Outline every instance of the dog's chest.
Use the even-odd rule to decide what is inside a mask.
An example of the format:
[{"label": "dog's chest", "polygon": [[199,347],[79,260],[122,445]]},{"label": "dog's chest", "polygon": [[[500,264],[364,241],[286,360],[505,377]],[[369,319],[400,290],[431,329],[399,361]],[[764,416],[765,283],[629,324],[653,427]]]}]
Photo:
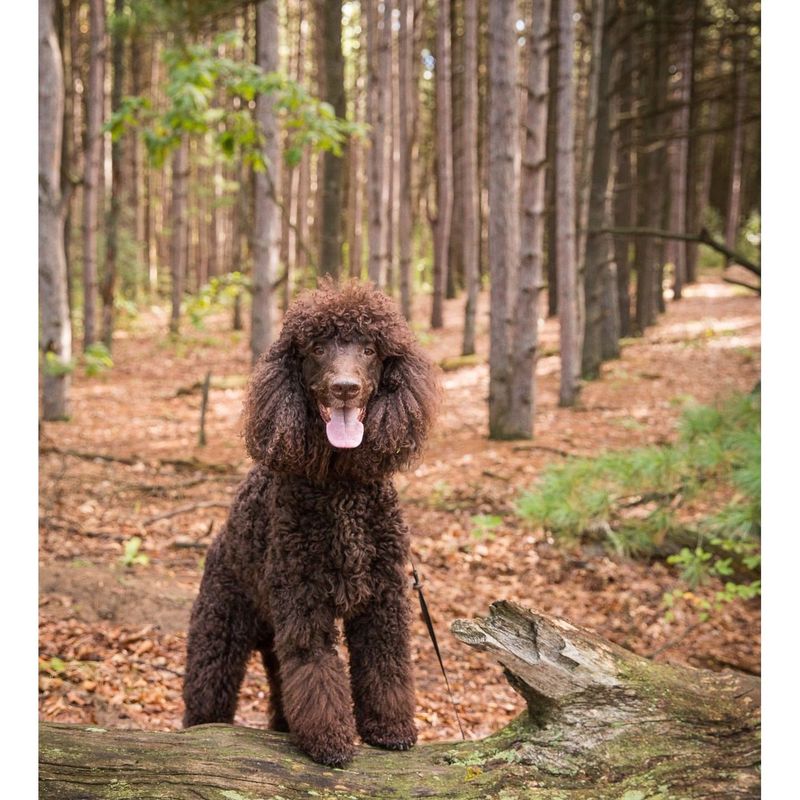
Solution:
[{"label": "dog's chest", "polygon": [[324,540],[325,558],[321,566],[325,573],[325,588],[336,609],[337,614],[344,615],[352,612],[368,600],[372,592],[373,565],[376,557],[376,545],[373,537],[374,523],[370,526],[370,511],[364,499],[356,496],[346,495],[333,499],[327,516]]}]

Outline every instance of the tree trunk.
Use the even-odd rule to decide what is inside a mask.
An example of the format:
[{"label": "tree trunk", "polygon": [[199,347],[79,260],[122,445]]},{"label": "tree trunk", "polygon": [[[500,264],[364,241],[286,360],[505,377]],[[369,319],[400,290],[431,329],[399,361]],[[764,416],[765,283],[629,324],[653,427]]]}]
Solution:
[{"label": "tree trunk", "polygon": [[[275,304],[272,286],[276,278],[280,241],[280,211],[276,196],[277,188],[280,184],[280,139],[273,97],[262,93],[257,99],[257,118],[265,138],[263,155],[267,166],[267,171],[255,173],[255,227],[253,241],[253,263],[250,350],[253,363],[272,343],[272,331],[275,318]],[[257,7],[257,63],[267,73],[277,71],[279,67],[278,0],[262,0]]]},{"label": "tree trunk", "polygon": [[584,238],[585,249],[583,254],[585,290],[584,334],[582,338],[582,376],[587,379],[598,378],[603,357],[603,294],[611,256],[610,234],[598,231],[607,223],[611,147],[610,106],[608,98],[612,52],[609,27],[610,16],[607,0],[596,0],[592,11],[597,17],[592,21],[601,31],[592,38],[598,48],[592,59],[596,64],[594,90],[597,96],[593,121],[594,125],[589,164],[589,190],[586,206],[586,226],[588,230]]},{"label": "tree trunk", "polygon": [[[718,673],[655,664],[559,618],[501,601],[493,604],[487,619],[456,620],[451,627],[458,640],[494,656],[513,687],[525,699],[528,709],[507,727],[484,740],[423,745],[401,754],[362,746],[352,766],[334,771],[313,763],[292,745],[287,734],[219,724],[203,725],[178,732],[108,730],[93,726],[46,723],[40,724],[40,800],[107,799],[129,796],[144,800],[168,797],[172,800],[323,796],[332,800],[356,797],[422,797],[494,800],[505,798],[604,800],[755,798],[760,796],[759,679],[731,672]],[[180,769],[176,771],[176,753],[180,753]]]},{"label": "tree trunk", "polygon": [[558,307],[560,335],[560,353],[561,367],[559,405],[567,407],[574,405],[578,395],[578,375],[580,362],[578,325],[579,321],[575,226],[575,174],[573,57],[574,45],[574,0],[559,0],[559,38],[556,167],[558,176],[556,198],[557,229],[556,254],[558,277]]},{"label": "tree trunk", "polygon": [[393,8],[397,2],[384,1],[384,25],[389,30],[388,37],[387,57],[389,62],[387,67],[388,83],[387,113],[386,170],[388,187],[387,236],[387,265],[386,292],[392,296],[396,296],[398,280],[398,207],[399,185],[398,163],[399,133],[398,85],[399,77],[398,73],[397,38],[394,33],[393,24]]},{"label": "tree trunk", "polygon": [[[633,170],[633,128],[632,109],[633,87],[633,63],[631,52],[633,44],[632,28],[633,16],[627,13],[626,33],[619,40],[620,55],[617,99],[616,172],[614,188],[613,211],[614,225],[622,227],[634,227],[635,189]],[[614,255],[617,271],[617,302],[620,336],[627,337],[632,334],[630,300],[631,253],[632,240],[625,236],[614,236]]]},{"label": "tree trunk", "polygon": [[449,246],[453,204],[453,174],[452,109],[450,63],[450,0],[439,0],[437,21],[435,78],[436,86],[436,154],[437,174],[436,181],[437,209],[434,232],[433,298],[431,320],[431,328],[436,329],[444,327],[443,310],[447,282]]},{"label": "tree trunk", "polygon": [[[117,267],[121,218],[123,165],[122,160],[122,141],[118,139],[112,142],[111,151],[112,170],[109,207],[106,226],[106,242],[105,265],[101,290],[102,306],[102,339],[109,352],[112,346],[114,319],[114,297],[117,274]],[[112,38],[112,71],[111,108],[112,114],[118,110],[122,101],[124,57],[124,38],[122,30],[117,23]],[[121,18],[124,4],[123,0],[114,0],[114,13],[116,20]]]},{"label": "tree trunk", "polygon": [[[134,135],[131,142],[132,161],[131,168],[131,202],[134,212],[135,246],[142,274],[137,276],[137,301],[141,287],[140,277],[148,296],[151,290],[149,283],[150,268],[149,259],[149,245],[146,218],[145,183],[147,170],[144,163],[144,155],[141,137]],[[131,67],[131,93],[135,96],[141,95],[145,90],[146,83],[144,77],[147,64],[147,55],[148,49],[144,47],[142,33],[134,32],[130,39],[129,60]],[[154,56],[153,50],[149,50],[149,58]]]},{"label": "tree trunk", "polygon": [[[668,14],[673,4],[668,0],[657,0],[655,8],[655,41],[653,51],[653,59],[656,64],[656,79],[654,97],[654,107],[657,115],[653,118],[654,129],[650,141],[656,178],[653,189],[649,194],[652,204],[651,225],[663,228],[669,227],[670,200],[670,174],[667,160],[668,154],[666,143],[660,133],[667,128],[669,121],[666,115],[666,107],[669,82],[669,51],[667,39],[668,21]],[[654,248],[656,254],[653,302],[658,313],[662,313],[666,310],[664,294],[664,269],[666,258],[666,245],[664,241],[659,241]]]},{"label": "tree trunk", "polygon": [[[341,268],[344,159],[327,150],[322,157],[322,203],[320,227],[321,233],[320,253],[318,268],[320,275],[328,274],[338,279]],[[337,116],[343,118],[346,114],[346,103],[344,81],[344,59],[342,49],[342,0],[316,0],[316,20],[322,41],[323,61],[320,72],[324,76],[321,97],[332,106]],[[277,35],[274,43],[277,48]],[[275,60],[277,70],[277,53]]]},{"label": "tree trunk", "polygon": [[[589,42],[580,44],[580,49],[588,49],[589,55],[584,124],[576,126],[578,131],[582,131],[580,154],[578,210],[578,231],[576,239],[576,249],[580,263],[579,283],[583,283],[583,277],[587,266],[585,262],[586,235],[591,197],[593,173],[593,155],[597,126],[597,118],[601,103],[605,104],[605,94],[600,87],[602,50],[608,46],[604,23],[608,0],[593,0],[591,15],[591,28],[589,32]],[[580,97],[580,90],[575,92]]]},{"label": "tree trunk", "polygon": [[[744,140],[743,121],[747,82],[746,70],[744,62],[744,48],[740,42],[745,42],[742,38],[735,49],[734,86],[734,106],[733,135],[731,147],[731,157],[730,178],[725,233],[725,244],[730,250],[735,250],[741,215],[743,145]],[[726,266],[731,262],[726,261]]]},{"label": "tree trunk", "polygon": [[509,301],[508,290],[509,276],[513,273],[517,247],[513,237],[517,227],[514,219],[518,212],[516,200],[514,166],[518,144],[517,129],[517,82],[516,3],[512,0],[493,0],[489,7],[489,117],[488,122],[489,170],[489,226],[488,245],[491,276],[491,293],[489,381],[489,438],[505,438],[509,425],[510,402]]},{"label": "tree trunk", "polygon": [[557,175],[556,149],[557,143],[557,118],[558,84],[559,72],[558,68],[559,48],[558,17],[558,0],[551,0],[551,25],[548,74],[549,73],[548,125],[546,158],[548,166],[546,177],[546,193],[547,223],[546,233],[548,318],[558,314],[558,285],[556,252],[557,242],[557,228],[556,209]]},{"label": "tree trunk", "polygon": [[[658,215],[660,206],[657,156],[654,152],[655,144],[658,106],[657,93],[657,59],[660,55],[656,34],[651,34],[651,38],[643,37],[642,47],[649,48],[649,53],[639,58],[637,64],[642,74],[639,99],[644,117],[636,155],[637,172],[638,212],[637,220],[640,227],[652,226]],[[636,326],[640,334],[656,320],[655,288],[656,284],[656,253],[654,244],[651,240],[645,239],[636,242],[635,264],[637,276],[636,291]]]},{"label": "tree trunk", "polygon": [[[675,232],[687,232],[686,205],[686,194],[689,148],[688,144],[689,116],[690,75],[692,56],[692,43],[691,20],[688,14],[682,14],[679,20],[679,31],[676,38],[677,55],[676,59],[679,79],[674,88],[672,100],[676,107],[672,115],[673,139],[669,146],[670,182],[670,223],[668,227]],[[687,274],[687,243],[675,240],[670,246],[671,260],[674,268],[673,299],[678,301],[681,297]]]},{"label": "tree trunk", "polygon": [[520,254],[515,308],[511,340],[512,344],[509,423],[506,433],[508,438],[531,438],[533,434],[536,353],[538,340],[539,292],[542,280],[542,271],[545,215],[544,211],[549,68],[548,49],[551,11],[550,0],[534,0],[529,38],[530,44],[527,85],[527,105],[525,121],[525,139],[521,179]]},{"label": "tree trunk", "polygon": [[57,40],[61,54],[62,70],[63,75],[62,80],[64,94],[61,145],[60,189],[64,211],[63,247],[67,268],[66,273],[68,308],[72,310],[70,263],[72,236],[72,199],[74,194],[73,175],[77,173],[74,162],[77,154],[72,132],[75,128],[76,107],[75,76],[76,70],[73,46],[73,29],[78,15],[73,0],[67,0],[63,3],[56,3],[55,17]]},{"label": "tree trunk", "polygon": [[[689,230],[693,232],[700,228],[697,187],[699,183],[697,174],[699,163],[698,157],[699,145],[699,137],[696,131],[700,115],[701,106],[698,100],[697,84],[698,80],[698,53],[699,31],[701,22],[699,12],[700,0],[690,0],[689,5],[690,22],[686,90],[687,111],[686,166],[684,192],[685,212],[685,222]],[[685,283],[694,283],[696,278],[697,244],[689,243],[685,247],[686,266]]]},{"label": "tree trunk", "polygon": [[456,197],[459,215],[462,219],[462,257],[466,295],[462,351],[463,355],[475,354],[477,304],[480,286],[479,258],[480,254],[480,205],[478,165],[478,4],[477,0],[464,0],[463,88],[462,93],[463,120],[461,130],[463,138],[463,158],[462,195]]},{"label": "tree trunk", "polygon": [[[348,143],[348,155],[347,164],[349,172],[347,187],[347,215],[348,272],[351,278],[360,279],[362,270],[363,188],[362,171],[363,149],[361,141],[354,136]],[[362,91],[356,87],[354,102],[354,121],[363,123]]]},{"label": "tree trunk", "polygon": [[464,287],[463,243],[463,216],[460,212],[461,205],[458,201],[464,194],[464,103],[464,33],[462,20],[464,19],[464,0],[450,0],[450,17],[449,21],[450,43],[450,76],[451,98],[452,186],[453,206],[451,218],[447,264],[446,299],[455,299],[459,290]]},{"label": "tree trunk", "polygon": [[388,67],[389,63],[386,56],[390,41],[390,34],[378,12],[378,3],[370,1],[366,3],[367,51],[367,121],[370,126],[370,147],[368,152],[367,193],[369,200],[369,223],[368,228],[369,250],[368,278],[380,288],[385,285],[387,271],[388,201],[388,182],[386,172],[386,144]]},{"label": "tree trunk", "polygon": [[413,81],[413,61],[414,57],[413,42],[415,10],[413,0],[400,0],[399,7],[400,16],[398,37],[399,87],[398,109],[399,113],[399,214],[398,218],[399,236],[399,281],[401,310],[406,319],[410,320],[412,312],[412,256],[413,234],[412,195],[413,97],[415,89]]},{"label": "tree trunk", "polygon": [[97,269],[100,184],[102,173],[104,82],[105,60],[105,0],[90,0],[90,57],[88,87],[86,103],[86,132],[83,207],[84,289],[84,330],[83,345],[85,350],[96,340],[96,300],[98,285]]},{"label": "tree trunk", "polygon": [[171,279],[172,277],[170,333],[179,334],[182,301],[185,285],[188,235],[188,216],[187,199],[189,166],[188,161],[188,139],[184,133],[172,159],[172,199],[171,216],[172,222],[171,253]]},{"label": "tree trunk", "polygon": [[42,415],[45,420],[60,420],[69,417],[68,397],[70,381],[72,338],[67,295],[67,268],[64,247],[64,207],[61,191],[61,166],[64,107],[64,84],[62,60],[54,25],[55,0],[39,0],[39,57],[38,92],[39,136],[38,151],[39,173],[38,226],[39,269],[38,285],[39,301],[40,349],[42,361]]}]

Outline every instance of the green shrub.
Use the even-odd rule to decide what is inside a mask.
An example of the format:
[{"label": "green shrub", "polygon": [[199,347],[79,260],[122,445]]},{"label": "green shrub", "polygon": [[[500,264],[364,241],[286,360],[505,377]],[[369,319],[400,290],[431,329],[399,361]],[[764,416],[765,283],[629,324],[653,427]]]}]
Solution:
[{"label": "green shrub", "polygon": [[[593,458],[572,458],[546,469],[535,486],[521,495],[517,505],[518,514],[529,523],[545,528],[561,541],[573,544],[588,538],[600,538],[615,554],[635,557],[673,551],[667,561],[680,568],[682,578],[692,589],[714,578],[726,579],[725,589],[717,594],[717,602],[758,595],[761,582],[754,579],[760,568],[761,467],[760,462],[760,394],[735,395],[718,406],[687,405],[679,424],[679,439],[674,445],[654,446],[619,452],[607,452]],[[712,509],[689,525],[681,511],[689,499],[701,507]],[[732,497],[728,503],[718,508],[720,489]],[[692,548],[682,544],[687,538],[697,541]]]}]

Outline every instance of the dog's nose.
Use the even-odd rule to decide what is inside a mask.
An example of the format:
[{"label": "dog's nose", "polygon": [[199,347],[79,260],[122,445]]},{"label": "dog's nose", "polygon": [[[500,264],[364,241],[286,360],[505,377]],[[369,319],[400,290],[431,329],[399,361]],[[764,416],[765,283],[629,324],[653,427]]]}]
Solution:
[{"label": "dog's nose", "polygon": [[338,400],[348,400],[354,398],[358,393],[360,389],[360,383],[353,379],[343,378],[337,380],[331,384],[331,392]]}]

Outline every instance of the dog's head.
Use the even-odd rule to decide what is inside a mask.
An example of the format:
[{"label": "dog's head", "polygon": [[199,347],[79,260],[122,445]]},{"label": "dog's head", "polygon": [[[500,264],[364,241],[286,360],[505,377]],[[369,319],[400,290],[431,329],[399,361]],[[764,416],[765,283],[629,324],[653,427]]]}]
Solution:
[{"label": "dog's head", "polygon": [[245,402],[244,435],[250,457],[276,471],[303,475],[315,480],[337,477],[367,480],[379,478],[412,462],[420,451],[432,423],[439,392],[435,369],[418,345],[392,300],[370,285],[351,283],[339,288],[327,282],[320,289],[300,295],[287,312],[279,339],[256,363]]}]

